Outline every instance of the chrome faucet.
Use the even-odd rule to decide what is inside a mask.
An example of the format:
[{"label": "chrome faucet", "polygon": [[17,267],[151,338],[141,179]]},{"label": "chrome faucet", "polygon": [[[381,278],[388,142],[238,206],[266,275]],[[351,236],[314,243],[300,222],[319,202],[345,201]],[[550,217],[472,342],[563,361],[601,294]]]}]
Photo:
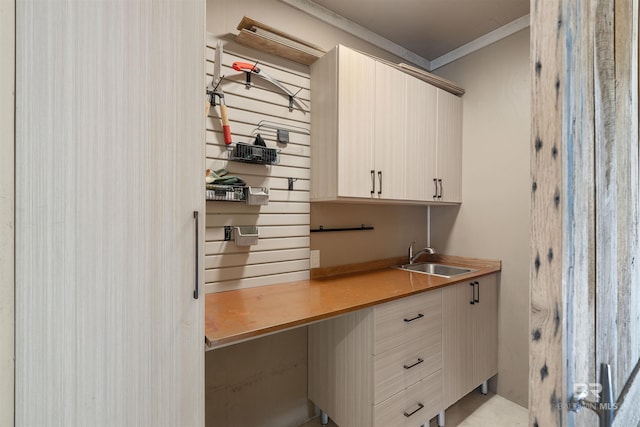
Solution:
[{"label": "chrome faucet", "polygon": [[435,250],[434,249],[430,247],[426,247],[420,250],[414,255],[413,252],[413,245],[417,242],[413,241],[409,247],[408,250],[408,256],[409,264],[413,264],[416,259],[424,253],[435,254]]}]

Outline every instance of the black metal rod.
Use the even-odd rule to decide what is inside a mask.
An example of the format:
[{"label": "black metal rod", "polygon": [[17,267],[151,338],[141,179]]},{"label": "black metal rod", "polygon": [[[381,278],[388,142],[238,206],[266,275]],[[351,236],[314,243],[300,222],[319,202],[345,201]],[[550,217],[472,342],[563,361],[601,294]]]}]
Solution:
[{"label": "black metal rod", "polygon": [[314,232],[330,232],[351,231],[373,230],[374,230],[374,226],[366,226],[362,225],[360,227],[356,227],[334,228],[325,228],[321,226],[317,229],[312,229],[309,231]]}]

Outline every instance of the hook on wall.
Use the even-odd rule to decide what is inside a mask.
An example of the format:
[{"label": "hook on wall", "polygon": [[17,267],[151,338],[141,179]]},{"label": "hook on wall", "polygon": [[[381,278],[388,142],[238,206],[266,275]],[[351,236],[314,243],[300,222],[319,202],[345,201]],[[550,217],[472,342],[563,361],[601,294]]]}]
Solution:
[{"label": "hook on wall", "polygon": [[294,190],[294,182],[298,180],[297,178],[293,178],[289,177],[288,180],[288,190],[290,191]]}]

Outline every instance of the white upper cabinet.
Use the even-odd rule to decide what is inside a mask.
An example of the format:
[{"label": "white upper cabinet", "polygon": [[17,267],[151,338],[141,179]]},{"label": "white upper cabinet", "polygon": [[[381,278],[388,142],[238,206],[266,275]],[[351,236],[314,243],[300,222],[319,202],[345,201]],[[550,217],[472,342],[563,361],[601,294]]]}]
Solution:
[{"label": "white upper cabinet", "polygon": [[462,160],[462,99],[448,92],[437,89],[437,123],[436,148],[437,156],[435,177],[438,185],[436,200],[446,202],[462,202],[462,184],[461,180]]},{"label": "white upper cabinet", "polygon": [[461,134],[462,116],[461,99],[380,61],[339,45],[313,64],[311,68],[312,110],[312,164],[311,201],[365,201],[374,200],[417,204],[461,201]]}]

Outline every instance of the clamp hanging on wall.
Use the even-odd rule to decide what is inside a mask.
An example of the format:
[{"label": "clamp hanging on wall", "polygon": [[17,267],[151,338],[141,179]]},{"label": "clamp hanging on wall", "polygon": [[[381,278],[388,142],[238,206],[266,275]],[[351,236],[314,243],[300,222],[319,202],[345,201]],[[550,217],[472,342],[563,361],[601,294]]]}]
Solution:
[{"label": "clamp hanging on wall", "polygon": [[303,89],[298,90],[296,94],[293,93],[277,80],[273,78],[257,67],[257,62],[253,65],[243,62],[234,62],[232,65],[233,69],[237,71],[244,71],[246,74],[246,87],[251,88],[251,73],[255,74],[270,82],[287,94],[289,99],[289,112],[293,111],[293,103],[295,102],[303,111],[309,108],[305,103],[295,96]]}]

